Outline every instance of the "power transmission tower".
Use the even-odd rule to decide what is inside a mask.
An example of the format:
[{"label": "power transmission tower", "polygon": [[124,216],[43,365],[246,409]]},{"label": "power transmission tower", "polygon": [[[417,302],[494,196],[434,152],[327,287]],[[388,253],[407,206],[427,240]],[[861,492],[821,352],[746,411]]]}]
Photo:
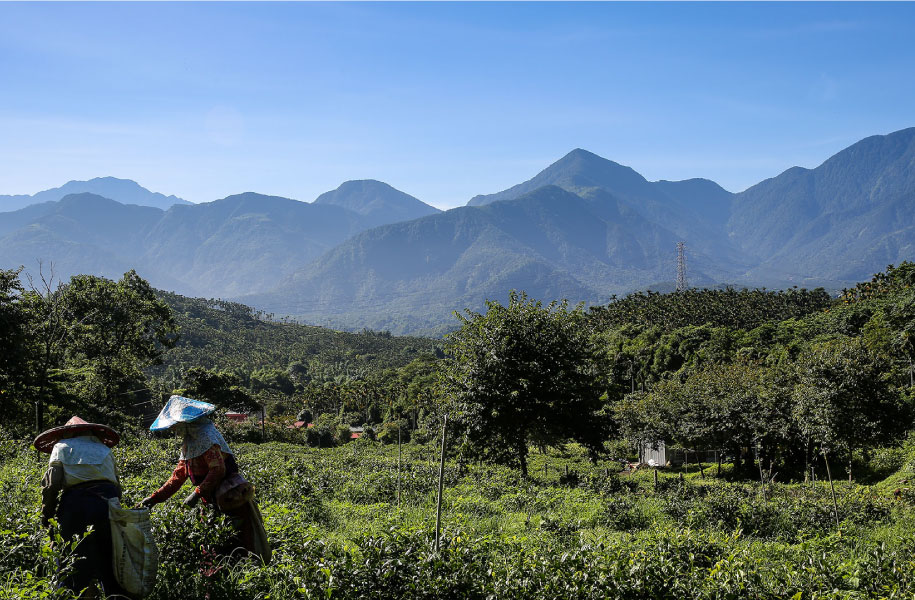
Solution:
[{"label": "power transmission tower", "polygon": [[685,242],[679,241],[677,244],[677,276],[676,287],[677,291],[685,291],[688,287],[688,283],[686,277],[686,267],[685,246]]}]

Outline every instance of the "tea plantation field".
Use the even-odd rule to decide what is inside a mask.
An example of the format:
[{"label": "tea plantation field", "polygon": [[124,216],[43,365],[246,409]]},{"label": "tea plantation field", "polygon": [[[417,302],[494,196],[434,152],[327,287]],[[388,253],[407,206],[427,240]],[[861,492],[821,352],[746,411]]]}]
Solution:
[{"label": "tea plantation field", "polygon": [[[911,598],[915,593],[915,519],[905,493],[899,500],[892,495],[901,475],[888,485],[837,484],[840,526],[836,526],[828,485],[732,483],[691,472],[681,481],[675,473],[662,473],[656,484],[653,471],[617,475],[612,463],[591,466],[574,450],[532,455],[531,479],[500,467],[446,464],[441,549],[433,552],[438,465],[435,445],[405,445],[398,503],[398,447],[362,440],[338,448],[318,449],[289,444],[239,444],[235,449],[244,473],[257,485],[259,502],[274,549],[272,564],[214,559],[207,551],[218,546],[227,529],[205,508],[184,509],[180,494],[154,510],[153,517],[161,556],[157,587],[152,598],[266,599],[319,598],[642,598],[646,599],[831,598]],[[66,564],[67,547],[60,539],[53,545],[39,523],[39,482],[47,459],[20,442],[0,442],[0,598],[68,598],[66,591],[54,589],[58,561]],[[177,457],[176,440],[128,440],[116,449],[127,505],[138,501],[166,479]],[[567,465],[578,477],[564,477]]]}]

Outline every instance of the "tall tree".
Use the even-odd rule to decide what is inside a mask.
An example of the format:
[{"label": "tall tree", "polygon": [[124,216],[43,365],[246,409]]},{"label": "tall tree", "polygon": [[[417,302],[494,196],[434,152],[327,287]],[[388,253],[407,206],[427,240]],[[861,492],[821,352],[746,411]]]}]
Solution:
[{"label": "tall tree", "polygon": [[178,334],[170,309],[157,297],[148,283],[131,270],[118,281],[87,275],[74,276],[61,290],[63,304],[72,325],[66,347],[67,370],[74,389],[90,415],[122,418],[138,412],[132,409],[136,399],[143,397],[146,386],[142,368],[160,363],[164,350],[175,346]]},{"label": "tall tree", "polygon": [[39,263],[38,280],[28,275],[29,289],[22,296],[23,305],[29,316],[29,336],[32,349],[32,378],[31,394],[34,398],[36,410],[36,432],[43,429],[45,425],[45,413],[47,408],[62,408],[70,402],[58,376],[64,364],[64,352],[68,338],[74,325],[68,317],[60,291],[64,284],[55,277],[53,264],[49,265],[46,272],[44,264]]},{"label": "tall tree", "polygon": [[889,383],[890,366],[886,358],[869,350],[864,341],[858,338],[842,338],[817,344],[802,356],[797,364],[797,382],[793,390],[795,419],[799,430],[826,451],[844,451],[848,457],[848,472],[851,479],[851,455],[854,449],[895,441],[909,423],[909,411],[898,392]]},{"label": "tall tree", "polygon": [[220,407],[232,410],[247,411],[260,410],[260,406],[242,386],[241,376],[228,372],[219,372],[201,367],[192,367],[185,373],[182,393],[193,398],[208,401]]},{"label": "tall tree", "polygon": [[490,300],[485,314],[466,311],[466,315],[457,314],[462,327],[448,336],[448,350],[453,358],[447,360],[440,379],[442,390],[449,398],[465,435],[465,450],[471,455],[499,463],[517,466],[526,476],[528,448],[531,442],[554,443],[572,439],[583,443],[594,453],[598,452],[608,432],[609,420],[603,412],[602,355],[593,341],[582,308],[569,309],[566,303],[553,303],[545,306],[521,293],[511,292],[508,306]]},{"label": "tall tree", "polygon": [[24,400],[24,392],[27,388],[32,357],[27,335],[28,325],[28,315],[21,301],[24,290],[19,280],[20,269],[0,270],[0,349],[0,423],[17,428],[24,427],[29,413],[27,404]]},{"label": "tall tree", "polygon": [[762,400],[760,383],[763,373],[757,366],[745,364],[713,364],[691,374],[682,381],[676,378],[663,379],[648,393],[631,394],[617,408],[618,417],[630,439],[652,441],[662,440],[690,450],[728,450],[740,460],[741,448],[751,446],[755,440],[763,438],[770,427],[779,428],[777,411],[769,410],[773,405]]}]

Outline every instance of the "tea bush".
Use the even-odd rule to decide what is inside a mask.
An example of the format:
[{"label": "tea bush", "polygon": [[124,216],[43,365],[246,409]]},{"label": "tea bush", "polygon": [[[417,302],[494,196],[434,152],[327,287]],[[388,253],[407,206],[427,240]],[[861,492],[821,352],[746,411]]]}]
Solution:
[{"label": "tea bush", "polygon": [[[835,514],[828,489],[824,486],[777,486],[757,487],[744,484],[723,483],[715,486],[691,486],[670,489],[667,512],[678,521],[689,525],[724,530],[740,529],[757,537],[793,541],[828,530],[835,525]],[[893,505],[890,500],[866,487],[849,486],[838,495],[838,520],[851,524],[878,524],[888,520]]]},{"label": "tea bush", "polygon": [[[274,551],[271,564],[225,553],[230,531],[226,519],[202,506],[187,510],[177,498],[155,507],[152,518],[161,560],[154,600],[182,597],[219,599],[306,598],[574,598],[578,599],[909,598],[915,593],[915,523],[906,504],[870,487],[844,483],[837,486],[841,526],[837,530],[828,485],[739,484],[662,475],[656,487],[651,473],[606,477],[604,467],[575,464],[580,476],[576,487],[559,484],[557,474],[570,458],[559,456],[545,477],[521,478],[516,472],[497,467],[449,463],[446,468],[441,551],[433,551],[435,504],[438,472],[437,446],[404,445],[398,504],[397,446],[363,441],[342,447],[321,449],[283,443],[233,444],[242,470],[254,484]],[[67,598],[56,586],[56,562],[66,553],[62,539],[53,547],[38,521],[39,483],[46,459],[18,441],[4,447],[0,478],[0,598]],[[127,504],[138,501],[167,479],[177,457],[176,439],[128,440],[116,449]],[[552,454],[537,459],[550,464]]]}]

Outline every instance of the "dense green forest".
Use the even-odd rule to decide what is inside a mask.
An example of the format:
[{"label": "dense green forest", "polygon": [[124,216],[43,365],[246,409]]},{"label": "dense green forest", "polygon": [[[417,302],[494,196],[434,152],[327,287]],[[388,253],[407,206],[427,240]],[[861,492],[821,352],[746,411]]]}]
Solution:
[{"label": "dense green forest", "polygon": [[24,286],[17,271],[4,271],[0,284],[4,357],[0,367],[0,391],[4,396],[3,428],[25,435],[77,412],[125,427],[139,427],[173,391],[198,396],[227,409],[264,413],[278,429],[297,418],[321,425],[311,442],[329,444],[339,426],[369,426],[373,432],[408,427],[430,437],[445,413],[451,415],[455,446],[469,458],[485,458],[526,469],[526,449],[577,441],[588,446],[595,458],[613,446],[660,440],[689,451],[717,450],[743,465],[759,455],[769,470],[799,476],[825,450],[841,458],[849,472],[856,453],[896,443],[905,435],[911,413],[915,266],[905,262],[832,299],[822,290],[690,290],[667,294],[637,293],[588,310],[554,303],[547,306],[514,292],[506,305],[490,301],[483,313],[456,314],[458,329],[443,340],[393,336],[386,332],[348,333],[283,321],[238,303],[190,298],[154,290],[132,271],[118,281],[83,275],[57,286],[44,281]]},{"label": "dense green forest", "polygon": [[[692,290],[667,294],[634,294],[596,308],[541,302],[514,291],[507,302],[456,314],[457,329],[443,340],[395,337],[383,332],[344,333],[277,320],[242,305],[159,293],[131,271],[118,281],[80,275],[59,286],[23,284],[17,271],[0,271],[0,369],[0,469],[4,502],[0,507],[0,598],[67,597],[54,583],[69,563],[63,539],[49,544],[36,513],[42,464],[27,444],[35,429],[60,423],[73,413],[114,424],[125,436],[117,454],[128,500],[138,500],[166,477],[176,456],[174,440],[149,440],[142,425],[172,391],[209,400],[223,408],[267,414],[265,423],[218,421],[258,491],[275,554],[270,566],[243,559],[206,576],[196,551],[219,547],[219,515],[166,506],[153,515],[162,558],[155,597],[261,598],[423,597],[520,598],[538,595],[560,598],[904,598],[915,592],[911,477],[915,477],[915,438],[911,438],[915,312],[915,264],[903,263],[832,299],[822,290]],[[661,441],[686,453],[688,464],[621,472],[619,459],[634,461],[638,444]],[[433,550],[439,448],[444,448],[442,549]],[[294,419],[310,421],[314,427],[289,428]],[[353,442],[350,427],[361,425],[364,435]],[[719,464],[697,461],[715,450]]]},{"label": "dense green forest", "polygon": [[[173,391],[196,393],[229,409],[258,411],[265,408],[270,416],[295,418],[302,410],[332,412],[360,424],[397,404],[415,406],[426,391],[436,357],[443,357],[440,340],[392,336],[385,332],[348,333],[280,321],[243,305],[217,300],[194,299],[155,290],[131,271],[118,282],[82,274],[65,283],[40,282],[24,285],[14,270],[0,272],[0,307],[2,311],[0,338],[7,349],[0,364],[0,390],[5,402],[0,424],[11,432],[24,435],[67,418],[72,412],[132,429],[150,418]],[[355,406],[361,413],[345,412]]]},{"label": "dense green forest", "polygon": [[[754,308],[760,301],[757,293],[712,292],[710,298],[722,300],[718,309],[711,307],[710,315],[722,314],[722,324],[700,323],[689,291],[682,296],[691,300],[678,306],[682,311],[665,309],[665,321],[683,325],[671,328],[645,317],[659,304],[670,304],[671,298],[639,297],[635,308],[627,307],[643,322],[604,329],[602,334],[612,355],[622,396],[613,408],[621,434],[628,439],[663,439],[693,450],[727,450],[739,465],[752,447],[769,472],[781,471],[782,477],[799,474],[817,454],[827,461],[828,454],[841,456],[851,478],[851,464],[856,454],[899,442],[910,427],[912,411],[912,335],[915,324],[915,265],[906,262],[854,287],[826,305],[820,291],[794,291],[766,294],[772,305]],[[771,318],[771,306],[781,306],[782,318]],[[734,315],[753,328],[733,326]],[[596,310],[605,318],[612,310]]]},{"label": "dense green forest", "polygon": [[175,347],[164,352],[160,364],[146,369],[157,389],[183,389],[222,404],[231,403],[254,409],[265,406],[272,417],[293,417],[303,412],[314,415],[333,412],[342,420],[355,425],[378,422],[395,407],[412,407],[414,419],[422,396],[429,396],[435,362],[443,355],[441,340],[390,335],[387,331],[340,332],[324,328],[274,320],[272,315],[264,314],[244,305],[217,300],[196,299],[160,292],[159,298],[171,308],[181,334]]}]

